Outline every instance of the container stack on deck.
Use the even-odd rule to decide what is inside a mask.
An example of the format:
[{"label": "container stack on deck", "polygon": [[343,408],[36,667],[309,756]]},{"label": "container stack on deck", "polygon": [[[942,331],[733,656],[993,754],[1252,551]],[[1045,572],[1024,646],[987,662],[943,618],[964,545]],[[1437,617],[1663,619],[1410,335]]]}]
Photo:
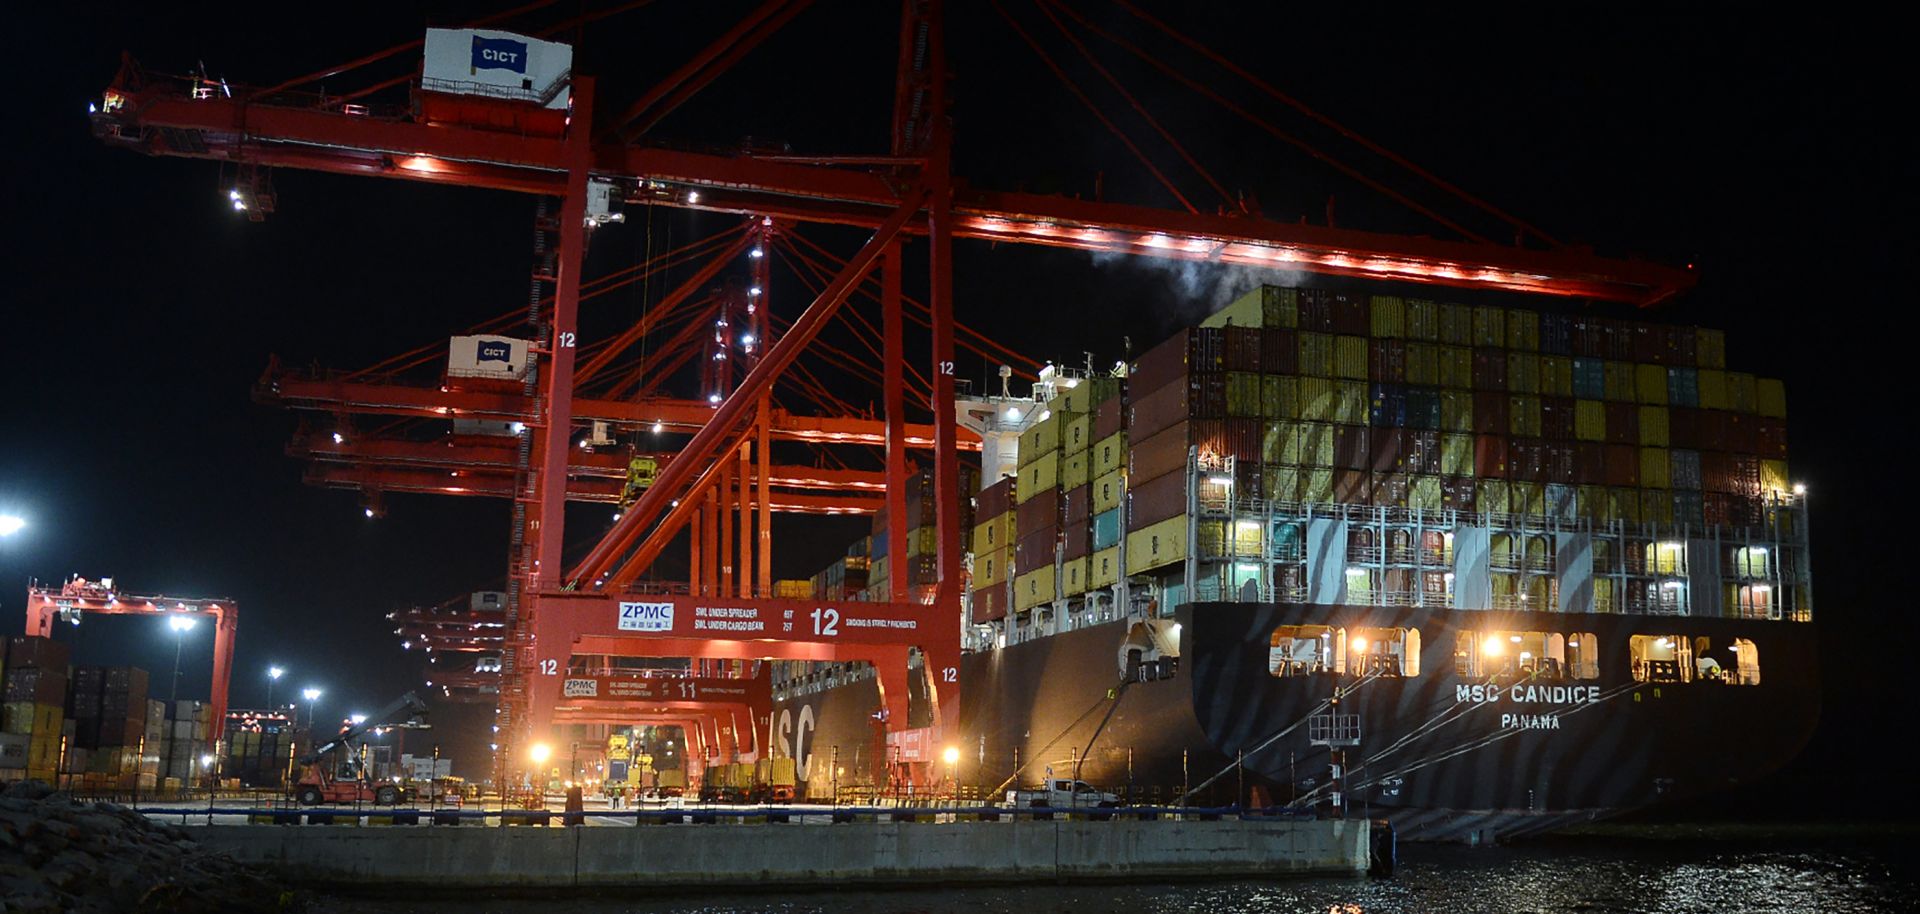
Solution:
[{"label": "container stack on deck", "polygon": [[69,750],[67,773],[88,775],[81,782],[129,789],[141,769],[140,748],[147,734],[149,678],[146,670],[133,667],[77,667],[68,699],[68,714],[75,722],[75,738]]},{"label": "container stack on deck", "polygon": [[267,711],[235,711],[228,714],[225,728],[226,756],[222,765],[221,775],[225,778],[238,780],[242,786],[272,788],[282,785],[290,768],[294,750],[295,733],[292,723],[284,710]]},{"label": "container stack on deck", "polygon": [[217,754],[211,740],[212,706],[200,700],[177,700],[167,706],[163,741],[158,753],[162,778],[179,786],[191,786],[209,776],[201,760],[201,756]]},{"label": "container stack on deck", "polygon": [[[909,591],[938,583],[937,532],[934,514],[926,508],[934,502],[935,477],[931,466],[925,466],[909,476],[905,492],[907,540],[906,548]],[[870,535],[865,541],[871,554],[871,565],[862,598],[871,601],[888,602],[891,592],[891,545],[888,540],[890,520],[888,508],[884,506],[873,517]],[[960,469],[959,490],[962,496],[962,531],[970,528],[972,515],[970,496],[978,486],[978,474],[972,467],[963,465]]]},{"label": "container stack on deck", "polygon": [[[1164,610],[1188,600],[1238,599],[1251,588],[1257,599],[1522,609],[1659,611],[1678,601],[1715,614],[1805,614],[1805,574],[1789,513],[1784,386],[1727,368],[1724,335],[1718,330],[1330,291],[1262,287],[1140,356],[1123,385],[1089,385],[1035,406],[1048,413],[1020,436],[1017,477],[988,483],[973,536],[973,620],[992,624],[1012,613],[1020,626],[1098,602],[1074,600],[1128,576]],[[1340,538],[1339,555],[1309,565],[1309,536]],[[1315,517],[1340,518],[1340,527],[1311,527]]]}]

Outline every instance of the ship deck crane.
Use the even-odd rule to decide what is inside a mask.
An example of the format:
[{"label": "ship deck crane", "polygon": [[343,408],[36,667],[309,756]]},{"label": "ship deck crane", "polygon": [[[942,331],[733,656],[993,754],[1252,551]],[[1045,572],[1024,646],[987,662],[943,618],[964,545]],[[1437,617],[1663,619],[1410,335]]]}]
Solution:
[{"label": "ship deck crane", "polygon": [[[418,108],[383,108],[357,99],[290,92],[338,67],[264,90],[149,74],[128,59],[94,115],[94,132],[108,143],[150,154],[215,159],[240,169],[232,201],[251,216],[274,205],[266,170],[285,167],[514,191],[560,199],[558,252],[534,283],[554,290],[540,311],[542,374],[518,399],[502,399],[499,411],[518,414],[537,438],[514,483],[517,523],[501,719],[509,751],[550,722],[571,653],[872,660],[890,706],[904,699],[904,654],[918,645],[941,676],[934,688],[945,725],[956,715],[961,573],[952,289],[952,240],[962,238],[1651,305],[1693,284],[1692,274],[1656,264],[1603,258],[1589,252],[1407,237],[1211,214],[970,188],[952,174],[941,0],[903,0],[890,155],[809,157],[701,152],[632,143],[807,4],[802,0],[769,0],[618,117],[602,123],[592,77],[571,75],[569,116],[417,87]],[[568,567],[562,553],[572,427],[591,407],[575,398],[576,364],[590,204],[612,193],[623,199],[749,216],[764,238],[782,222],[819,222],[872,228],[873,237],[825,281],[815,299],[779,338],[755,352],[740,380],[714,392],[691,440],[582,560]],[[875,271],[883,307],[886,474],[892,538],[904,541],[904,351],[901,341],[901,242],[911,235],[927,238],[928,394],[933,419],[938,585],[930,606],[912,602],[897,575],[891,601],[843,606],[766,601],[772,384]],[[624,599],[674,534],[692,525],[708,568],[694,573],[703,597],[680,602]],[[734,505],[740,506],[742,567],[736,580],[726,544]],[[758,460],[758,493],[750,502],[731,488]],[[455,408],[427,392],[415,404],[450,416]],[[752,326],[760,340],[772,340],[762,306]],[[746,535],[750,504],[759,511],[758,536]],[[757,588],[746,571],[757,557]]]}]

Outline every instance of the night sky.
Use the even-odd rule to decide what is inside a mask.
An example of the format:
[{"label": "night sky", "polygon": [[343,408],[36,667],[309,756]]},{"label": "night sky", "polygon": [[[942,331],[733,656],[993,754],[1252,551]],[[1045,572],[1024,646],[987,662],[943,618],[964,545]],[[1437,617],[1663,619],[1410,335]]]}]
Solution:
[{"label": "night sky", "polygon": [[[85,108],[111,80],[124,49],[156,71],[206,70],[238,83],[267,84],[399,43],[472,14],[465,4],[337,3],[269,13],[56,4],[13,11],[16,63],[6,142],[6,313],[19,375],[0,415],[0,510],[28,517],[29,529],[0,543],[0,619],[18,633],[27,579],[112,576],[129,591],[231,596],[242,608],[233,703],[263,703],[269,662],[291,670],[276,698],[319,684],[322,717],[373,708],[418,683],[415,661],[390,636],[386,611],[500,585],[507,548],[504,502],[390,495],[386,518],[367,520],[354,493],[307,488],[283,450],[296,418],[250,399],[269,357],[350,369],[441,338],[526,300],[530,197],[371,179],[276,171],[279,211],[263,224],[235,218],[215,164],[110,151],[89,137]],[[1915,172],[1898,115],[1910,104],[1898,51],[1871,24],[1801,18],[1757,22],[1729,10],[1466,11],[1450,6],[1409,13],[1290,5],[1283,13],[1157,2],[1144,5],[1290,94],[1567,242],[1697,267],[1701,283],[1659,316],[1727,329],[1730,367],[1787,379],[1794,471],[1813,491],[1817,612],[1826,661],[1827,717],[1801,775],[1837,769],[1864,731],[1904,732],[1915,717],[1904,696],[1913,614],[1897,602],[1895,517],[1912,480],[1900,437],[1905,296],[1892,268]],[[897,31],[896,4],[819,4],[656,129],[656,136],[691,143],[783,143],[805,153],[884,153]],[[1099,173],[1106,199],[1172,207],[1174,202],[984,3],[951,3],[957,175],[974,186],[1091,196]],[[1137,354],[1250,278],[1090,257],[1084,253],[958,243],[958,317],[1034,358],[1114,360],[1129,336]],[[1270,219],[1325,221],[1329,195],[1340,226],[1443,236],[1443,231],[1090,38],[1101,58],[1230,190],[1253,193]],[[626,104],[754,4],[667,0],[576,36],[576,69],[600,75],[602,110]],[[1273,122],[1406,191],[1418,185],[1099,1],[1074,5]],[[174,642],[156,621],[112,617],[67,632],[82,662],[144,665],[162,694]],[[629,210],[629,223],[595,236],[590,275],[733,223],[731,217]],[[1135,138],[1154,139],[1027,0],[1003,5]],[[860,525],[829,525],[783,524],[774,556],[776,577],[815,572]],[[436,738],[461,762],[480,762],[482,713],[442,708]],[[207,694],[212,641],[205,625],[186,637],[182,697]],[[634,318],[659,284],[590,307],[586,339]],[[1218,199],[1157,140],[1145,146],[1196,202]],[[570,542],[582,546],[605,525],[608,508],[571,511]],[[1500,238],[1500,226],[1428,189],[1420,197]],[[797,315],[800,287],[776,273],[774,311]],[[859,234],[815,229],[808,236],[850,254]],[[963,355],[960,376],[981,380],[991,367]]]}]

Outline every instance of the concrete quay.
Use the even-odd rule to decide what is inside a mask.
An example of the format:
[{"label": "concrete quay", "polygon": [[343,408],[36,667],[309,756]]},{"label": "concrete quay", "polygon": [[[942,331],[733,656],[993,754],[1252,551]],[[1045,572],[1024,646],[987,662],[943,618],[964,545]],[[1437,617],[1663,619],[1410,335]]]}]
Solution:
[{"label": "concrete quay", "polygon": [[263,825],[216,825],[192,829],[204,848],[269,868],[289,880],[334,888],[419,892],[526,890],[532,892],[614,888],[717,889],[862,885],[923,887],[932,884],[1159,880],[1174,878],[1261,878],[1294,875],[1361,875],[1368,871],[1370,825],[1366,820],[1228,819],[1214,820],[1033,820],[943,823],[872,821],[816,826],[771,824],[649,825],[621,828],[388,827],[340,828]]}]

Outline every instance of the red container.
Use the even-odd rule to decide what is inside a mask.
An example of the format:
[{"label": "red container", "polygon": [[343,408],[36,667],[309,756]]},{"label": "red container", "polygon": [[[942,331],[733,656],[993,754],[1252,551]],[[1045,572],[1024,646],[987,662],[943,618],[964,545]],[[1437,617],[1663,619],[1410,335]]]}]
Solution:
[{"label": "red container", "polygon": [[1262,372],[1264,333],[1260,327],[1235,327],[1224,328],[1225,350],[1225,366],[1228,371]]},{"label": "red container", "polygon": [[64,705],[68,686],[68,678],[65,668],[22,667],[10,667],[5,671],[4,690],[4,701],[8,703],[31,703],[47,705]]},{"label": "red container", "polygon": [[1262,458],[1262,447],[1265,428],[1262,419],[1232,418],[1224,421],[1223,426],[1224,433],[1221,448],[1216,452],[1223,456],[1231,456],[1241,463],[1258,463]]},{"label": "red container", "polygon": [[1300,330],[1312,332],[1327,333],[1335,332],[1334,305],[1335,293],[1320,289],[1302,289],[1298,297],[1299,319],[1298,324]]},{"label": "red container", "polygon": [[1700,409],[1687,407],[1673,407],[1669,408],[1668,425],[1669,444],[1673,447],[1696,449],[1706,447],[1717,447],[1719,443],[1703,444],[1703,434]]},{"label": "red container", "polygon": [[1477,434],[1505,436],[1510,433],[1509,420],[1509,398],[1505,393],[1477,391],[1473,395],[1473,428]]},{"label": "red container", "polygon": [[19,668],[45,668],[58,671],[63,681],[71,658],[70,648],[66,643],[57,642],[45,637],[24,635],[11,637],[8,642],[6,670],[10,671]]},{"label": "red container", "polygon": [[1398,339],[1376,339],[1369,342],[1369,378],[1376,383],[1406,383],[1406,343]]},{"label": "red container", "polygon": [[1184,375],[1226,370],[1224,328],[1186,328],[1141,356],[1131,374],[1136,390],[1155,390]]},{"label": "red container", "polygon": [[1637,404],[1629,403],[1607,402],[1605,406],[1605,439],[1608,443],[1628,445],[1639,443],[1639,409]]},{"label": "red container", "polygon": [[1607,485],[1605,453],[1606,446],[1596,442],[1579,442],[1574,444],[1573,457],[1573,483],[1580,485]]},{"label": "red container", "polygon": [[1676,326],[1667,328],[1667,352],[1664,364],[1682,367],[1694,367],[1697,363],[1697,343],[1695,327]]},{"label": "red container", "polygon": [[1545,459],[1546,482],[1572,486],[1576,481],[1576,458],[1574,445],[1570,442],[1546,441],[1543,445],[1543,455]]},{"label": "red container", "polygon": [[1486,478],[1506,478],[1508,474],[1509,457],[1507,437],[1503,434],[1484,434],[1475,436],[1475,446],[1474,467],[1476,476]]},{"label": "red container", "polygon": [[1705,524],[1711,526],[1723,526],[1731,524],[1733,496],[1724,493],[1709,491],[1702,496],[1702,519]]},{"label": "red container", "polygon": [[1757,497],[1761,495],[1761,469],[1759,457],[1748,455],[1734,454],[1729,456],[1732,484],[1729,491],[1736,495],[1744,497]]},{"label": "red container", "polygon": [[1409,472],[1431,475],[1438,474],[1441,470],[1441,433],[1437,431],[1421,431],[1411,432],[1409,455]]},{"label": "red container", "polygon": [[1632,350],[1632,360],[1637,362],[1663,364],[1666,348],[1666,328],[1658,325],[1634,324],[1631,328]]},{"label": "red container", "polygon": [[1333,437],[1333,458],[1335,467],[1357,470],[1366,470],[1370,465],[1369,428],[1362,426],[1336,425],[1332,427]]},{"label": "red container", "polygon": [[1549,482],[1548,457],[1544,442],[1537,439],[1516,438],[1508,441],[1508,478],[1516,481],[1535,482]]},{"label": "red container", "polygon": [[1191,417],[1191,398],[1190,387],[1183,378],[1134,399],[1129,409],[1128,438],[1130,444],[1137,444]]},{"label": "red container", "polygon": [[1403,464],[1406,458],[1408,439],[1413,434],[1402,429],[1375,429],[1371,437],[1371,470],[1376,473],[1391,473],[1403,470]]},{"label": "red container", "polygon": [[1090,516],[1091,484],[1065,490],[1063,494],[1063,516],[1066,524],[1070,527],[1076,524],[1084,524]]},{"label": "red container", "polygon": [[1336,469],[1333,474],[1334,490],[1333,497],[1336,502],[1344,504],[1368,504],[1372,487],[1372,475],[1364,470],[1350,469]]},{"label": "red container", "polygon": [[1609,320],[1604,323],[1603,333],[1604,351],[1601,355],[1606,359],[1624,361],[1633,361],[1635,349],[1634,337],[1636,325],[1630,322]]},{"label": "red container", "polygon": [[1003,619],[1007,613],[1006,581],[999,581],[981,590],[973,591],[971,610],[972,621],[977,624],[984,624]]},{"label": "red container", "polygon": [[1605,446],[1604,464],[1605,484],[1612,486],[1624,486],[1629,487],[1639,485],[1640,457],[1638,448],[1631,445],[1622,445],[1610,444]]},{"label": "red container", "polygon": [[1557,396],[1542,396],[1541,401],[1542,436],[1548,439],[1570,441],[1575,438],[1575,402],[1573,398]]},{"label": "red container", "polygon": [[1702,491],[1732,494],[1733,478],[1730,458],[1726,453],[1717,451],[1701,451],[1699,455]]},{"label": "red container", "polygon": [[1787,455],[1787,427],[1783,420],[1765,417],[1757,417],[1748,421],[1754,429],[1754,448],[1747,449],[1766,459],[1785,459]]},{"label": "red container", "polygon": [[1140,484],[1132,485],[1127,492],[1127,530],[1138,530],[1157,522],[1185,513],[1188,506],[1185,474],[1169,474]]},{"label": "red container", "polygon": [[1736,497],[1730,506],[1730,522],[1733,526],[1756,527],[1763,523],[1764,515],[1764,501],[1758,497]]},{"label": "red container", "polygon": [[1263,331],[1261,362],[1264,373],[1287,375],[1296,374],[1298,357],[1296,332],[1290,329],[1270,328]]},{"label": "red container", "polygon": [[1472,477],[1451,476],[1443,478],[1441,483],[1444,508],[1459,511],[1473,511],[1478,481]]},{"label": "red container", "polygon": [[1062,540],[1062,559],[1069,560],[1086,557],[1090,551],[1090,525],[1083,521],[1078,523],[1069,522],[1063,529]]},{"label": "red container", "polygon": [[1123,430],[1126,426],[1126,396],[1112,396],[1094,407],[1093,434],[1094,441],[1100,441]]},{"label": "red container", "polygon": [[1344,335],[1369,336],[1371,329],[1370,305],[1367,297],[1337,293],[1332,296],[1333,333]]},{"label": "red container", "polygon": [[1596,358],[1604,357],[1604,336],[1601,320],[1594,318],[1578,318],[1573,322],[1570,342],[1573,356]]},{"label": "red container", "polygon": [[1180,423],[1132,446],[1128,452],[1129,482],[1136,487],[1148,481],[1172,473],[1183,471],[1186,465],[1188,447],[1190,443],[1191,421]]},{"label": "red container", "polygon": [[1374,505],[1404,507],[1408,503],[1411,487],[1411,475],[1403,473],[1373,473],[1371,477],[1371,486],[1369,494],[1369,502]]},{"label": "red container", "polygon": [[1786,457],[1784,441],[1784,424],[1776,419],[1716,411],[1708,413],[1714,434],[1713,440],[1720,442],[1714,446],[1741,453],[1762,453],[1761,434],[1763,424],[1778,423],[1781,435],[1778,456],[1782,458]]},{"label": "red container", "polygon": [[988,519],[1004,515],[1011,505],[1014,492],[1014,486],[1017,476],[1009,476],[982,489],[976,497],[976,515],[982,524]]},{"label": "red container", "polygon": [[1056,489],[1048,489],[1034,495],[1016,507],[1016,532],[1022,535],[1030,531],[1057,526],[1061,516],[1060,490]]},{"label": "red container", "polygon": [[1505,350],[1485,347],[1478,347],[1473,350],[1472,382],[1476,391],[1503,391],[1507,389],[1506,372],[1507,362]]},{"label": "red container", "polygon": [[1014,561],[1016,576],[1053,564],[1056,557],[1056,547],[1061,529],[1057,526],[1050,525],[1045,527],[1022,533],[1016,542]]}]

